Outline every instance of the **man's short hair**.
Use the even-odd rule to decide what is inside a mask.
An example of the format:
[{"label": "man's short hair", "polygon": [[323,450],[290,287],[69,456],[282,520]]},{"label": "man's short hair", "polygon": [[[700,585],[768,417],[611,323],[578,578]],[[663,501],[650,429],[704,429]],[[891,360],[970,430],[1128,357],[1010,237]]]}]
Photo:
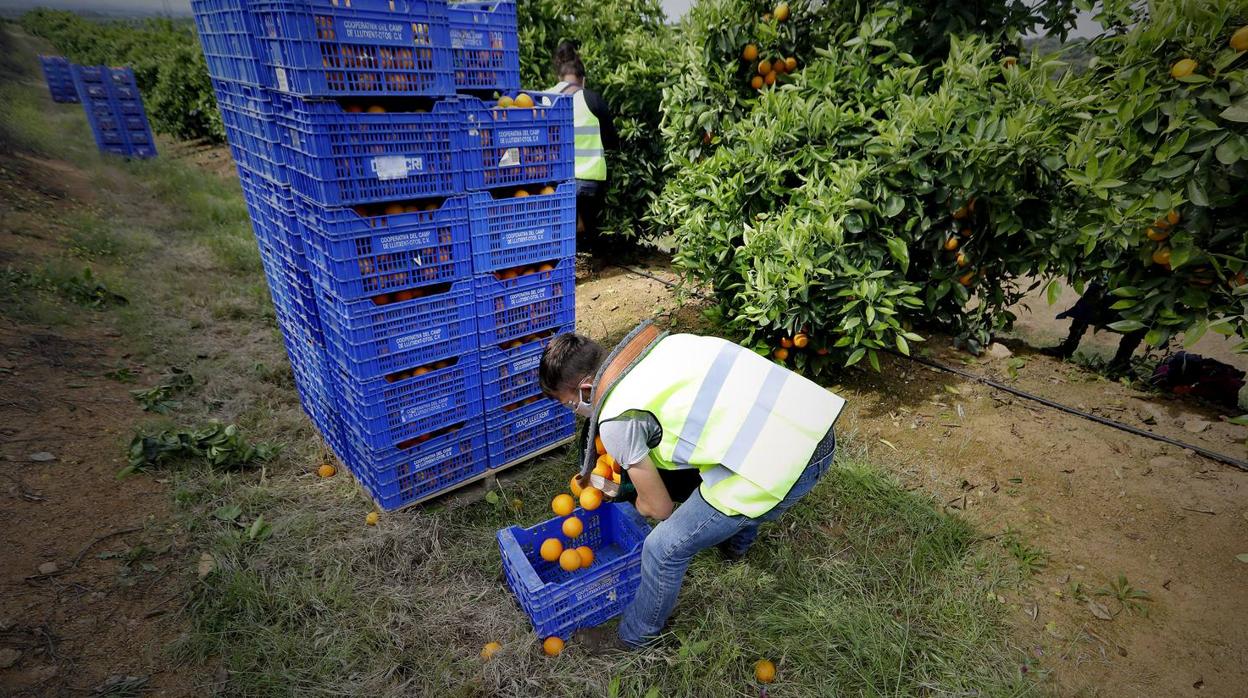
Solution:
[{"label": "man's short hair", "polygon": [[574,387],[586,376],[593,378],[605,357],[605,352],[602,346],[588,337],[575,333],[565,333],[553,338],[543,353],[539,369],[539,384],[544,394],[552,396],[565,389]]}]

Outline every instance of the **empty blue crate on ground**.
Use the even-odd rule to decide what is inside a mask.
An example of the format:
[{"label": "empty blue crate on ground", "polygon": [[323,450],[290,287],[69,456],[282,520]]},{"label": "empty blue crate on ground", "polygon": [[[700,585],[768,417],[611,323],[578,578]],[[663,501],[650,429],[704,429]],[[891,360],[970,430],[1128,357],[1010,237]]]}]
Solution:
[{"label": "empty blue crate on ground", "polygon": [[[403,292],[412,287],[436,284],[468,278],[471,273],[470,241],[466,196],[437,200],[418,200],[352,207],[328,207],[298,196],[295,203],[309,261],[316,267],[320,284],[342,300],[373,298],[391,293],[414,296]],[[386,305],[396,299],[383,297],[377,299],[377,305]]]},{"label": "empty blue crate on ground", "polygon": [[564,406],[549,398],[536,394],[523,401],[504,406],[501,410],[486,413],[490,468],[501,468],[563,442],[575,433],[575,415]]},{"label": "empty blue crate on ground", "polygon": [[472,193],[470,200],[470,222],[472,233],[473,263],[475,272],[482,273],[523,265],[555,261],[576,254],[576,182],[565,182],[558,185],[532,186],[517,198],[515,191],[508,189]]},{"label": "empty blue crate on ground", "polygon": [[520,88],[520,72],[517,27],[517,10],[515,0],[498,0],[491,2],[458,2],[452,0],[448,6],[451,51],[454,85],[457,90],[480,91],[514,91]]},{"label": "empty blue crate on ground", "polygon": [[462,97],[463,121],[459,136],[462,151],[465,185],[470,191],[571,180],[574,175],[572,96],[537,92],[521,92],[533,105],[506,107],[471,97]]},{"label": "empty blue crate on ground", "polygon": [[79,102],[70,68],[70,64],[64,57],[40,55],[39,60],[52,100],[59,103],[75,103]]},{"label": "empty blue crate on ground", "polygon": [[304,96],[363,95],[434,96],[453,94],[446,0],[249,0],[263,59],[273,77],[272,86],[281,91]]},{"label": "empty blue crate on ground", "polygon": [[327,206],[335,206],[449,195],[462,191],[460,155],[454,147],[459,120],[459,106],[455,100],[427,101],[364,105],[347,100],[311,100],[280,94],[275,96],[282,142],[287,151],[287,164],[291,169],[291,184],[299,194]]},{"label": "empty blue crate on ground", "polygon": [[449,426],[425,436],[404,448],[380,455],[360,450],[357,439],[348,437],[352,468],[379,506],[386,510],[392,510],[426,499],[487,472],[486,448],[483,428],[479,419]]},{"label": "empty blue crate on ground", "polygon": [[155,144],[133,73],[130,68],[111,68],[104,66],[87,66],[71,65],[71,73],[79,100],[82,104],[98,147],[101,151],[126,157],[149,158],[156,156]]},{"label": "empty blue crate on ground", "polygon": [[288,185],[284,154],[269,90],[239,82],[212,79],[212,82],[232,156],[239,167],[259,175],[274,183]]},{"label": "empty blue crate on ground", "polygon": [[[592,511],[577,509],[574,513],[584,524],[584,533],[573,540],[562,535],[561,527],[564,517],[557,517],[529,528],[509,527],[497,533],[505,578],[519,605],[530,619],[539,638],[557,636],[566,640],[578,629],[599,625],[620,614],[635,596],[640,583],[641,547],[651,528],[631,505],[626,503],[606,503]],[[592,564],[572,572],[563,571],[558,562],[548,562],[540,556],[540,545],[548,538],[558,538],[566,547],[588,545],[595,555]]]},{"label": "empty blue crate on ground", "polygon": [[248,6],[248,0],[192,0],[191,5],[197,32],[210,76],[215,80],[243,83],[253,86],[273,86],[272,71],[261,62],[260,45],[256,37],[255,20]]}]

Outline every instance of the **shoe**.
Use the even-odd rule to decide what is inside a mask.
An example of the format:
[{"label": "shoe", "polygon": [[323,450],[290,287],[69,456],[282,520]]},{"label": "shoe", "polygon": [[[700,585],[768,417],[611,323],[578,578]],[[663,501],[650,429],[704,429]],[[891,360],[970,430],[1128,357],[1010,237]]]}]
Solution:
[{"label": "shoe", "polygon": [[573,636],[572,643],[583,648],[591,654],[597,654],[614,651],[635,651],[633,647],[621,640],[615,627],[609,627],[602,625],[576,631]]},{"label": "shoe", "polygon": [[743,560],[748,552],[743,552],[737,551],[728,546],[726,542],[724,542],[717,545],[717,549],[726,562],[738,562]]}]

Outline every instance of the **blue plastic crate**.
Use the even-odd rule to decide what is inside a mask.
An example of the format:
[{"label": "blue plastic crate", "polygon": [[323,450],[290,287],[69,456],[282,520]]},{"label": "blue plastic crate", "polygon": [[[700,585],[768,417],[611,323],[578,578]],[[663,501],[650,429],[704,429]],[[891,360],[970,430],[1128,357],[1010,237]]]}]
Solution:
[{"label": "blue plastic crate", "polygon": [[487,472],[486,444],[482,426],[479,421],[466,424],[458,430],[438,436],[404,451],[382,458],[360,453],[356,435],[349,433],[347,437],[355,472],[359,475],[376,502],[383,510],[393,510],[446,491]]},{"label": "blue plastic crate", "polygon": [[460,137],[463,153],[464,185],[470,191],[569,180],[574,177],[572,96],[525,91],[536,104],[531,108],[499,108],[496,104],[465,96],[460,100],[464,115]]},{"label": "blue plastic crate", "polygon": [[271,69],[275,89],[303,96],[325,96],[352,95],[439,96],[453,93],[449,36],[445,0],[353,0],[347,3],[336,0],[248,0],[254,15],[264,63]]},{"label": "blue plastic crate", "polygon": [[78,98],[82,103],[99,151],[135,158],[148,158],[157,156],[154,141],[133,73],[129,68],[109,68],[102,66],[85,66],[71,65],[70,70]]},{"label": "blue plastic crate", "polygon": [[514,0],[496,0],[492,2],[457,2],[452,0],[448,6],[451,54],[455,88],[459,90],[495,90],[505,92],[519,90],[520,76],[516,4]]},{"label": "blue plastic crate", "polygon": [[538,372],[541,358],[544,347],[538,344],[509,360],[482,366],[482,392],[484,408],[487,414],[501,412],[503,408],[541,394]]},{"label": "blue plastic crate", "polygon": [[491,344],[481,342],[479,346],[482,366],[491,366],[504,362],[514,360],[533,351],[543,351],[553,337],[563,333],[575,331],[574,322],[570,321],[565,324],[540,331],[517,340]]},{"label": "blue plastic crate", "polygon": [[[473,263],[474,271],[479,273],[574,256],[576,249],[576,182],[563,182],[550,194],[533,194],[520,198],[509,195],[509,191],[475,192],[470,195],[470,224],[472,232]],[[502,194],[500,199],[493,194]]]},{"label": "blue plastic crate", "polygon": [[[651,528],[630,504],[609,502],[592,511],[577,509],[574,513],[584,524],[583,534],[572,541],[562,535],[561,528],[564,517],[556,517],[527,529],[514,526],[498,531],[497,536],[506,580],[521,608],[530,619],[539,638],[557,636],[566,640],[578,629],[600,625],[623,612],[635,596],[640,583],[641,548]],[[566,545],[587,545],[594,551],[594,562],[588,567],[572,572],[565,572],[557,562],[547,562],[539,555],[542,542],[551,537],[557,538]]]},{"label": "blue plastic crate", "polygon": [[408,288],[464,279],[471,275],[467,197],[453,197],[438,203],[390,204],[388,209],[405,213],[368,215],[368,208],[387,209],[379,205],[366,208],[326,207],[297,196],[296,205],[309,261],[318,268],[321,283],[340,298],[350,300],[374,296]]},{"label": "blue plastic crate", "polygon": [[340,206],[375,202],[448,196],[462,191],[462,175],[456,148],[459,107],[455,100],[442,100],[433,104],[431,111],[376,113],[347,111],[340,102],[307,100],[290,95],[275,94],[280,132],[295,190],[307,198],[327,206]]},{"label": "blue plastic crate", "polygon": [[575,413],[551,398],[539,397],[529,404],[521,403],[514,410],[506,406],[503,410],[486,413],[486,421],[490,468],[501,468],[574,436],[576,423]]},{"label": "blue plastic crate", "polygon": [[469,279],[452,284],[446,291],[428,296],[377,306],[371,300],[345,301],[338,299],[321,287],[317,302],[332,358],[357,380],[366,381],[425,364],[450,355],[468,353],[476,349],[476,327],[472,303],[472,285]]},{"label": "blue plastic crate", "polygon": [[213,80],[214,90],[231,152],[237,165],[278,184],[288,184],[284,153],[272,104],[266,89],[231,81]]},{"label": "blue plastic crate", "polygon": [[344,418],[349,418],[361,436],[365,436],[368,445],[385,448],[436,430],[447,425],[479,418],[482,414],[479,363],[474,353],[450,358],[429,366],[433,370],[390,383],[382,379],[367,382],[363,385],[339,370],[337,386]]},{"label": "blue plastic crate", "polygon": [[213,79],[244,83],[254,86],[273,86],[272,72],[261,61],[260,45],[256,37],[256,23],[246,0],[192,0],[191,6],[200,43],[210,75]]},{"label": "blue plastic crate", "polygon": [[39,60],[52,100],[59,103],[78,103],[79,99],[74,84],[69,62],[64,57],[40,55]]},{"label": "blue plastic crate", "polygon": [[574,258],[564,258],[550,271],[531,273],[502,282],[492,274],[477,275],[476,280],[477,325],[482,347],[509,342],[523,342],[525,338],[550,328],[573,323],[575,319],[575,281]]}]

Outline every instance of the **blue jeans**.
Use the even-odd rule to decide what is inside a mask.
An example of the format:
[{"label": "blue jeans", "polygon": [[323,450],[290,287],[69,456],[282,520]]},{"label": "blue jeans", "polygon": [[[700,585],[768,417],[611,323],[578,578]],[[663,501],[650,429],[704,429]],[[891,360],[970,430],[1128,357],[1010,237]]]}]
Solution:
[{"label": "blue jeans", "polygon": [[699,551],[724,542],[733,553],[743,554],[755,540],[760,524],[777,518],[812,489],[829,467],[834,456],[835,438],[830,429],[807,466],[784,499],[770,511],[757,519],[741,515],[729,516],[708,505],[697,490],[666,519],[659,523],[646,538],[642,546],[641,581],[635,598],[623,613],[618,632],[620,639],[630,646],[641,647],[660,634],[676,603],[684,575],[693,556]]}]

